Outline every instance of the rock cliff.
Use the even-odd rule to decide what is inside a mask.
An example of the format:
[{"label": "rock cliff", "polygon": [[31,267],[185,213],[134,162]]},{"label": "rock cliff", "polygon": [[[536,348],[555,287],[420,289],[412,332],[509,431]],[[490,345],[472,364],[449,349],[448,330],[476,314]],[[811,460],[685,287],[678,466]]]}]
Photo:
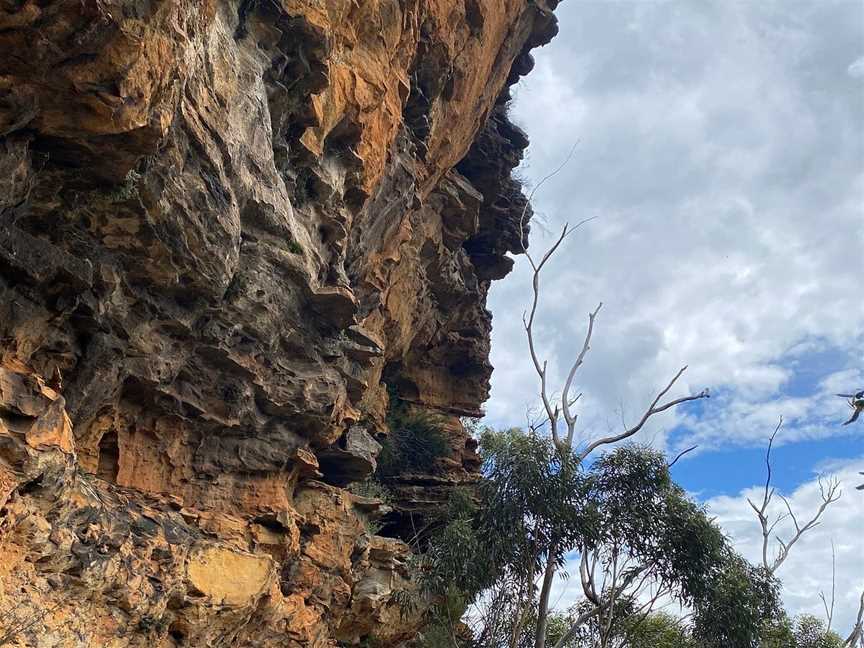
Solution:
[{"label": "rock cliff", "polygon": [[[2,0],[0,15],[0,646],[324,646],[373,639],[384,646],[410,641],[422,619],[401,613],[392,593],[412,586],[405,521],[440,503],[450,487],[476,479],[476,454],[457,417],[477,415],[488,392],[490,315],[484,305],[490,282],[506,275],[521,245],[519,221],[526,199],[510,175],[528,141],[507,119],[508,87],[533,66],[529,50],[548,41],[557,31],[550,0]],[[395,476],[393,509],[345,489],[373,472],[393,394],[412,407],[446,415],[448,452],[427,474]],[[389,538],[372,533],[387,513]]]}]

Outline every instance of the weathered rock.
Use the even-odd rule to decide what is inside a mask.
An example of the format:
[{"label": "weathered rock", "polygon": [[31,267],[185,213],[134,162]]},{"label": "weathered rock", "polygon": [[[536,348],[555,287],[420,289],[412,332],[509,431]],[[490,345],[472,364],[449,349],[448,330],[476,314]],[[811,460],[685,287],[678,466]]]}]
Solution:
[{"label": "weathered rock", "polygon": [[476,480],[477,456],[456,415],[477,414],[488,393],[490,316],[484,305],[491,281],[506,274],[519,250],[524,197],[510,175],[528,142],[506,118],[507,87],[532,67],[529,50],[555,35],[554,0],[240,0],[100,0],[27,2],[0,3],[0,619],[15,619],[10,630],[21,646],[320,646],[372,636],[389,645],[411,638],[418,620],[400,618],[389,593],[409,586],[408,547],[396,539],[369,536],[368,522],[386,511],[340,488],[374,470],[378,442],[387,432],[388,388],[406,402],[450,416],[449,449],[429,475],[403,475],[392,480],[398,498],[382,532],[403,536],[412,515],[428,513],[454,487]]},{"label": "weathered rock", "polygon": [[[0,534],[2,538],[0,617],[3,640],[15,637],[22,646],[62,645],[81,646],[325,645],[332,636],[351,641],[362,635],[375,634],[394,640],[408,638],[417,628],[417,618],[401,618],[391,593],[411,587],[405,564],[410,550],[402,541],[368,536],[363,522],[372,515],[371,502],[358,502],[345,491],[316,482],[305,482],[288,506],[269,515],[237,517],[223,511],[190,509],[176,496],[157,496],[121,487],[83,472],[77,465],[61,397],[21,366],[0,366]],[[345,625],[345,618],[363,619],[355,626]]]},{"label": "weathered rock", "polygon": [[251,554],[231,548],[210,545],[190,552],[186,565],[189,588],[193,594],[201,594],[210,598],[213,604],[231,607],[252,606],[267,589],[275,574],[275,563],[265,556]]},{"label": "weathered rock", "polygon": [[319,452],[319,459],[322,469],[331,483],[344,486],[354,482],[362,481],[369,477],[375,470],[377,465],[376,458],[382,446],[361,426],[352,426],[345,434],[338,444],[330,447]]}]

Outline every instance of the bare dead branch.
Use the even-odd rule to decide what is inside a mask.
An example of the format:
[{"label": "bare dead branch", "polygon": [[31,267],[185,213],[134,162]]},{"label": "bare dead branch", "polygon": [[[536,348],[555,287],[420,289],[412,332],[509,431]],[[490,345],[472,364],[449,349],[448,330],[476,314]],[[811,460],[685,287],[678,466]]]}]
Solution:
[{"label": "bare dead branch", "polygon": [[565,420],[567,424],[567,440],[566,444],[568,448],[572,447],[575,426],[578,415],[571,414],[570,408],[571,402],[569,398],[569,393],[573,379],[577,371],[583,363],[586,355],[590,348],[590,343],[596,317],[603,305],[602,301],[593,312],[589,314],[589,322],[587,331],[582,348],[570,370],[567,377],[562,395],[562,408]]},{"label": "bare dead branch", "polygon": [[686,370],[688,366],[683,366],[668,384],[654,399],[637,424],[616,435],[606,436],[591,443],[578,455],[579,461],[583,460],[596,449],[601,446],[615,443],[633,436],[640,431],[651,417],[679,404],[711,397],[707,389],[696,394],[679,398],[660,404],[661,399],[666,395]]},{"label": "bare dead branch", "polygon": [[527,198],[520,215],[519,227],[520,229],[520,241],[524,251],[527,256],[527,250],[524,244],[525,238],[524,226],[528,208],[531,206],[534,197],[537,191],[549,180],[561,172],[571,159],[579,142],[577,140],[571,148],[568,154],[561,164],[555,169],[542,178],[532,189]]},{"label": "bare dead branch", "polygon": [[[550,431],[556,446],[562,446],[558,428],[558,418],[559,408],[557,404],[553,407],[548,389],[547,370],[547,362],[540,360],[537,352],[534,334],[534,324],[540,299],[540,277],[542,269],[564,240],[571,233],[596,217],[584,219],[572,227],[566,223],[558,237],[537,264],[523,243],[523,252],[528,259],[533,270],[532,283],[532,299],[529,311],[523,315],[523,326],[526,332],[531,360],[540,381],[540,394],[543,405],[550,423]],[[569,404],[564,396],[563,407],[568,408],[569,417]],[[596,312],[590,318],[593,326],[593,318]],[[542,181],[535,189],[539,188]]]},{"label": "bare dead branch", "polygon": [[792,519],[796,532],[788,541],[780,542],[781,548],[771,568],[771,573],[775,572],[786,559],[793,545],[806,533],[820,524],[820,519],[827,507],[838,500],[842,494],[839,481],[834,478],[828,479],[827,486],[821,477],[819,481],[822,502],[813,517],[805,524],[801,526],[793,512],[787,499],[783,495],[779,496],[786,506],[789,515]]},{"label": "bare dead branch", "polygon": [[[756,514],[760,525],[763,539],[762,546],[762,562],[765,569],[770,571],[771,567],[768,558],[768,549],[770,542],[770,537],[773,530],[776,526],[785,516],[777,518],[773,523],[769,525],[767,515],[768,508],[775,492],[771,487],[772,469],[770,460],[773,443],[777,435],[783,424],[783,418],[781,416],[776,427],[770,437],[766,453],[766,461],[767,474],[766,481],[763,493],[762,504],[758,507],[748,498],[748,503]],[[782,541],[778,540],[782,546]]]},{"label": "bare dead branch", "polygon": [[667,469],[673,467],[682,457],[691,452],[697,449],[698,446],[694,445],[682,451],[676,456],[672,462],[667,464]]},{"label": "bare dead branch", "polygon": [[644,566],[631,571],[623,580],[620,585],[616,587],[611,591],[609,596],[604,596],[599,605],[595,605],[592,609],[582,614],[573,621],[567,632],[559,638],[553,648],[561,648],[572,640],[578,630],[582,625],[586,621],[601,613],[605,608],[609,607],[616,597],[629,588],[635,579],[640,577],[645,570]]},{"label": "bare dead branch", "polygon": [[835,602],[836,572],[836,552],[833,538],[831,543],[832,551],[832,583],[830,605],[823,591],[819,595],[826,613],[827,626],[825,631],[826,637],[831,631]]},{"label": "bare dead branch", "polygon": [[864,590],[861,595],[855,624],[850,634],[845,641],[844,644],[847,648],[855,648],[857,643],[864,645]]},{"label": "bare dead branch", "polygon": [[[595,321],[603,303],[589,314],[587,331],[580,351],[569,368],[560,398],[549,387],[548,363],[538,351],[535,327],[541,297],[541,274],[546,265],[570,234],[596,217],[584,219],[572,227],[567,223],[543,255],[535,258],[527,249],[525,222],[530,204],[537,190],[564,168],[574,153],[572,149],[564,162],[539,182],[531,192],[521,213],[519,224],[520,243],[532,270],[532,295],[529,309],[522,315],[532,364],[539,379],[540,396],[553,443],[562,452],[573,453],[578,415],[572,408],[582,395],[571,397],[575,377],[590,350]],[[599,587],[596,580],[599,555],[582,547],[580,575],[585,596],[594,607],[578,617],[553,648],[560,648],[573,638],[583,622],[599,615],[601,636],[605,648],[611,635],[616,600],[631,588],[638,577],[636,592],[640,591],[649,580],[650,566],[631,567],[627,559],[621,562],[616,552],[611,562],[602,561],[603,581]],[[709,397],[707,389],[697,394],[663,401],[685,370],[685,365],[656,396],[637,423],[618,434],[612,433],[588,443],[586,448],[574,457],[581,462],[598,447],[626,439],[638,433],[651,417],[683,403]],[[557,569],[559,544],[553,537],[547,552],[537,560],[540,584],[533,648],[545,648],[551,586]],[[524,617],[516,620],[512,644],[524,628]],[[529,415],[528,426],[534,434],[544,423],[532,422]],[[662,584],[652,598],[655,604],[664,590]],[[566,434],[561,433],[560,416],[566,424]],[[531,593],[536,585],[531,578]],[[679,455],[675,461],[692,448]]]},{"label": "bare dead branch", "polygon": [[[766,469],[767,475],[761,505],[757,507],[755,503],[748,498],[748,503],[754,511],[760,524],[762,536],[762,565],[769,573],[774,574],[785,561],[794,545],[805,534],[820,524],[820,519],[827,507],[838,500],[842,494],[839,481],[834,477],[826,481],[820,477],[819,484],[822,502],[813,516],[802,526],[792,509],[788,499],[781,494],[777,494],[786,506],[786,513],[778,515],[772,523],[768,522],[768,510],[777,490],[771,487],[772,474],[771,453],[774,441],[783,424],[782,416],[770,437],[766,453]],[[769,559],[770,538],[779,523],[791,518],[795,531],[791,538],[783,539],[775,535],[775,540],[779,547],[773,559]]]}]

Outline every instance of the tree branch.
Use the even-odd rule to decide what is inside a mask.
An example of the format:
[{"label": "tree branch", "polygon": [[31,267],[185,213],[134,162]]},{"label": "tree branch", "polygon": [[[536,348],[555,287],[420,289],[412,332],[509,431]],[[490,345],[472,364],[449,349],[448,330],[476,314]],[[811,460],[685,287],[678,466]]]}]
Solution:
[{"label": "tree branch", "polygon": [[[788,499],[781,494],[777,494],[785,505],[787,513],[779,515],[770,525],[768,521],[768,510],[776,492],[771,486],[772,474],[771,453],[774,441],[783,424],[782,416],[769,439],[765,460],[767,473],[761,505],[757,507],[755,503],[748,498],[748,503],[755,512],[760,525],[762,536],[762,565],[772,576],[785,561],[795,543],[806,533],[820,524],[820,519],[827,507],[838,500],[842,494],[839,488],[839,481],[832,478],[827,483],[820,478],[819,483],[822,502],[815,514],[807,523],[802,526],[792,509]],[[778,536],[774,537],[779,547],[773,560],[769,560],[768,553],[771,536],[778,523],[790,517],[796,532],[791,538],[784,540]]]},{"label": "tree branch", "polygon": [[531,204],[536,193],[546,182],[560,173],[569,162],[573,155],[578,144],[578,140],[571,148],[568,154],[562,163],[555,169],[542,178],[532,189],[527,198],[520,215],[519,225],[520,233],[520,242],[523,252],[526,256],[534,269],[536,270],[534,263],[528,252],[525,243],[525,235],[524,228],[527,211]]},{"label": "tree branch", "polygon": [[836,585],[836,551],[834,542],[832,538],[831,544],[832,548],[832,584],[830,606],[824,593],[820,591],[819,595],[824,607],[826,615],[827,625],[825,633],[826,637],[831,631],[835,603]]},{"label": "tree branch", "polygon": [[[586,621],[592,618],[601,612],[606,607],[608,607],[608,603],[601,602],[601,604],[596,606],[591,610],[585,612],[578,617],[573,622],[567,633],[563,634],[552,648],[563,648],[568,642],[574,638],[580,626]],[[620,586],[615,590],[619,592],[626,590],[630,585],[644,570],[644,568],[635,569],[625,578]]]},{"label": "tree branch", "polygon": [[570,409],[571,403],[569,397],[569,393],[575,373],[583,363],[585,357],[590,347],[590,342],[593,331],[595,319],[603,305],[602,301],[593,312],[589,314],[589,323],[583,346],[576,360],[569,371],[562,395],[562,407],[565,420],[568,428],[566,445],[568,449],[572,447],[574,433],[576,421],[578,417],[571,414]]},{"label": "tree branch", "polygon": [[691,452],[697,449],[698,446],[694,445],[680,452],[674,459],[671,463],[667,464],[667,469],[673,467],[682,457]]},{"label": "tree branch", "polygon": [[546,630],[548,622],[549,600],[553,578],[555,573],[556,557],[558,549],[558,545],[557,541],[553,540],[547,553],[546,562],[538,607],[538,617],[535,635],[535,648],[544,648],[546,637]]},{"label": "tree branch", "polygon": [[767,511],[774,494],[775,490],[770,487],[772,477],[771,452],[775,438],[783,424],[783,417],[781,416],[776,427],[770,437],[765,460],[767,471],[766,481],[763,494],[763,498],[761,506],[757,508],[755,504],[748,498],[747,501],[756,514],[760,524],[763,541],[762,542],[762,559],[763,567],[770,572],[771,568],[768,558],[768,547],[770,543],[770,537],[771,533],[776,526],[785,517],[778,517],[769,527],[767,516]]},{"label": "tree branch", "polygon": [[773,574],[781,566],[786,559],[793,545],[806,533],[820,524],[820,519],[827,507],[838,500],[842,494],[839,481],[833,478],[828,481],[826,486],[824,481],[820,477],[819,482],[822,501],[813,517],[802,527],[795,516],[787,499],[783,495],[779,496],[784,503],[796,529],[796,533],[787,541],[783,542],[778,539],[781,545],[781,549],[773,564],[768,570]]},{"label": "tree branch", "polygon": [[601,438],[590,444],[578,457],[580,461],[584,459],[600,446],[614,443],[628,438],[638,433],[649,419],[653,416],[679,404],[711,397],[707,389],[697,394],[683,397],[661,404],[660,400],[667,394],[687,368],[683,366],[669,383],[655,398],[638,423],[629,429],[625,429],[622,433]]},{"label": "tree branch", "polygon": [[844,646],[848,648],[855,648],[855,644],[858,643],[864,644],[864,592],[863,590],[860,599],[856,622],[850,634],[844,642]]}]

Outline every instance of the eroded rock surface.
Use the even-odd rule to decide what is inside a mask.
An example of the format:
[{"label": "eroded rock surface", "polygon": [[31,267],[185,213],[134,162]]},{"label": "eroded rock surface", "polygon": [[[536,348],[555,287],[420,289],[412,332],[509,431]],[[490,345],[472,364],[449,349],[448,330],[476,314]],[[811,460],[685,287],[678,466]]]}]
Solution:
[{"label": "eroded rock surface", "polygon": [[529,51],[555,35],[554,0],[78,0],[0,2],[0,638],[19,646],[322,646],[372,637],[387,646],[412,638],[420,619],[400,614],[392,592],[411,587],[407,544],[370,533],[371,523],[386,512],[381,503],[352,495],[343,488],[373,471],[378,444],[387,435],[388,394],[453,418],[447,434],[450,451],[430,474],[397,478],[395,516],[421,515],[457,485],[476,479],[476,455],[456,416],[477,414],[488,393],[490,316],[484,305],[490,282],[505,276],[521,246],[519,222],[526,200],[510,175],[528,141],[506,118],[507,88],[532,67]]}]

